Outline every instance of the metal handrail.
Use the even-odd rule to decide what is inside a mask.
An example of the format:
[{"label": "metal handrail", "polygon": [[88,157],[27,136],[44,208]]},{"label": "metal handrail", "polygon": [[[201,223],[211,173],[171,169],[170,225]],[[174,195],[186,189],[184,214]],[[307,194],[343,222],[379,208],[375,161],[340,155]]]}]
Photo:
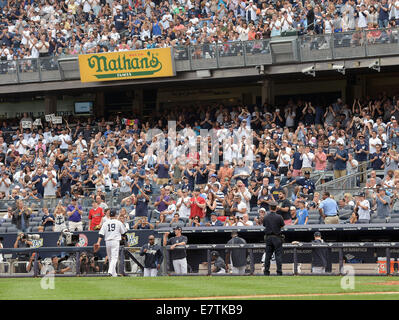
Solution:
[{"label": "metal handrail", "polygon": [[[316,190],[324,190],[330,187],[331,186],[335,186],[338,182],[338,184],[342,183],[343,184],[339,187],[343,187],[345,190],[344,185],[344,183],[351,179],[366,175],[366,176],[372,171],[376,171],[373,169],[369,169],[362,172],[358,172],[335,179],[334,179],[323,184],[317,185],[316,186]],[[363,164],[361,165],[366,167],[364,168],[368,168],[371,163],[371,160],[368,160]]]},{"label": "metal handrail", "polygon": [[[386,41],[395,36],[394,42],[387,41],[391,44],[399,46],[397,37],[399,33],[399,28],[387,28],[385,29],[371,29],[355,30],[339,33],[312,35],[307,34],[296,37],[295,48],[299,53],[299,60],[291,61],[292,63],[317,61],[324,60],[328,61],[339,58],[377,57],[384,55],[395,55],[399,50],[383,50],[380,52],[370,52],[369,48],[377,48],[382,43],[377,43],[368,41],[368,36],[371,32],[380,33],[388,37]],[[192,71],[207,68],[219,69],[233,67],[243,67],[253,65],[259,62],[259,65],[272,64],[275,59],[276,53],[270,50],[270,43],[279,37],[274,37],[270,39],[265,39],[245,41],[234,41],[217,44],[206,44],[183,46],[177,47],[186,50],[187,57],[178,58],[174,55],[175,62],[187,61],[188,65],[177,71]],[[7,64],[14,63],[16,67],[10,74],[13,79],[6,79],[2,84],[34,82],[49,81],[42,78],[46,71],[41,69],[42,61],[53,59],[55,63],[53,71],[59,71],[61,81],[66,80],[62,66],[63,62],[76,62],[76,71],[79,70],[77,62],[78,56],[74,55],[66,56],[52,56],[33,59],[21,59],[13,61],[3,61]],[[358,40],[352,38],[356,34],[361,35],[357,47],[365,49],[356,53],[351,51],[345,51],[344,56],[338,55],[337,54],[341,48],[351,48],[346,46],[335,48],[335,41],[345,38],[353,40]],[[230,63],[225,61],[221,64],[220,54],[219,48],[224,45],[233,47],[242,46],[242,56],[232,54],[232,57],[238,58]],[[21,79],[21,76],[25,74],[19,70],[19,66],[25,62],[30,62],[34,64],[35,59],[38,73],[37,77],[30,77],[27,79]],[[260,60],[249,63],[248,45],[259,42],[263,43],[262,47],[268,51],[258,55]],[[329,43],[328,48],[302,48],[303,40],[310,43],[307,39],[319,39]],[[210,67],[206,62],[209,58],[202,49],[205,45],[213,47],[212,57],[210,57],[215,60]],[[203,61],[205,63],[197,65],[193,64],[193,58],[194,48],[201,48],[201,54],[199,59],[194,59],[195,62]],[[307,52],[308,58],[303,58],[303,53],[310,50],[313,52],[321,52],[327,49],[325,54],[322,53],[318,58],[312,54],[309,58],[309,52]],[[72,78],[78,78],[76,73]],[[271,59],[264,59],[269,55]],[[7,71],[11,70],[6,67]],[[284,37],[279,38],[284,39]]]},{"label": "metal handrail", "polygon": [[[391,248],[399,248],[399,242],[361,242],[339,243],[323,243],[319,244],[313,243],[306,243],[298,242],[296,243],[283,243],[281,247],[288,249],[293,249],[293,275],[299,275],[298,268],[299,263],[298,260],[298,249],[309,249],[311,250],[319,248],[336,248],[338,251],[338,261],[339,267],[337,275],[344,275],[344,249],[353,248],[386,248],[386,257],[387,265],[390,266],[391,254]],[[199,244],[180,246],[173,247],[173,250],[206,250],[207,252],[208,275],[213,275],[211,272],[211,251],[216,250],[223,250],[246,249],[249,251],[250,265],[250,275],[255,275],[255,264],[253,250],[265,249],[265,243],[253,243],[251,244]],[[170,260],[169,251],[172,250],[170,245],[164,247],[164,254],[167,262],[166,266],[168,266]],[[387,268],[387,271],[385,275],[390,276],[390,268]]]}]

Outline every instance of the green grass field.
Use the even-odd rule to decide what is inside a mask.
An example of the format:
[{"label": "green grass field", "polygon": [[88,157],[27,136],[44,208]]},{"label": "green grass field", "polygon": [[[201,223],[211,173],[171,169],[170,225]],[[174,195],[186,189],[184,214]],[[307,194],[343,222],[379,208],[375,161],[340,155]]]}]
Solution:
[{"label": "green grass field", "polygon": [[[55,278],[54,289],[43,290],[40,285],[41,279],[26,278],[0,279],[0,300],[32,299],[39,300],[84,300],[93,299],[106,300],[115,299],[119,300],[134,299],[159,299],[178,298],[193,299],[197,297],[207,297],[207,299],[303,299],[384,299],[395,300],[399,299],[399,282],[399,278],[393,277],[355,277],[355,290],[345,290],[340,287],[342,277],[332,276],[315,277],[285,276],[281,277],[160,277],[156,278],[128,277],[111,278],[105,277]],[[382,283],[393,281],[397,283],[387,285]]]}]

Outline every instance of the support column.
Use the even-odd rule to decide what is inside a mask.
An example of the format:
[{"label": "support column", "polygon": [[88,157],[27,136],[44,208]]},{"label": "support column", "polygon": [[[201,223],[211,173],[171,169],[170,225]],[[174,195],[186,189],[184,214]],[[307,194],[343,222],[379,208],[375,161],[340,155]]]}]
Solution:
[{"label": "support column", "polygon": [[143,107],[144,107],[143,102],[144,104],[143,95],[143,89],[137,88],[135,89],[134,90],[134,96],[132,104],[132,111],[137,115],[141,115]]},{"label": "support column", "polygon": [[52,114],[57,112],[57,96],[55,95],[46,95],[44,100],[45,110],[45,114]]},{"label": "support column", "polygon": [[265,103],[274,103],[274,96],[272,92],[272,81],[267,79],[264,79],[261,87],[262,105]]},{"label": "support column", "polygon": [[96,117],[104,117],[105,115],[105,96],[104,92],[97,92],[96,94],[94,110],[94,113]]}]

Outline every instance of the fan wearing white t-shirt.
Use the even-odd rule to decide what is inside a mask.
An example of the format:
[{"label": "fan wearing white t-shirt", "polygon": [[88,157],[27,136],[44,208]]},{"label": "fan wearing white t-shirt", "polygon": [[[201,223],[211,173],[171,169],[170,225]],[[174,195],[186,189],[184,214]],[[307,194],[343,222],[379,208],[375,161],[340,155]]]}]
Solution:
[{"label": "fan wearing white t-shirt", "polygon": [[312,170],[312,164],[315,157],[313,153],[311,152],[310,151],[310,147],[308,146],[305,147],[305,152],[301,155],[300,159],[303,161],[302,164],[302,170],[303,172]]},{"label": "fan wearing white t-shirt", "polygon": [[56,197],[57,185],[57,180],[52,171],[48,171],[48,175],[46,179],[45,177],[43,180],[44,193],[43,196],[45,198],[54,198]]},{"label": "fan wearing white t-shirt", "polygon": [[181,195],[179,199],[177,200],[176,207],[180,217],[183,218],[189,218],[191,210],[190,207],[190,197],[188,196],[188,192],[185,188],[185,190],[183,190]]},{"label": "fan wearing white t-shirt", "polygon": [[358,195],[358,199],[356,203],[356,207],[358,210],[358,222],[361,223],[369,223],[370,219],[370,203],[366,198],[365,200],[365,195],[364,193],[361,193]]},{"label": "fan wearing white t-shirt", "polygon": [[65,152],[66,151],[67,151],[69,146],[71,143],[71,137],[67,134],[66,130],[63,130],[61,135],[59,135],[59,141],[61,142],[60,149]]},{"label": "fan wearing white t-shirt", "polygon": [[372,137],[369,138],[369,154],[377,153],[376,152],[376,145],[378,144],[382,145],[382,144],[381,140],[377,137],[377,133],[376,131],[372,131]]},{"label": "fan wearing white t-shirt", "polygon": [[247,205],[243,202],[240,194],[235,194],[234,198],[234,202],[232,207],[231,210],[232,214],[237,217],[243,217],[244,214],[247,213]]}]

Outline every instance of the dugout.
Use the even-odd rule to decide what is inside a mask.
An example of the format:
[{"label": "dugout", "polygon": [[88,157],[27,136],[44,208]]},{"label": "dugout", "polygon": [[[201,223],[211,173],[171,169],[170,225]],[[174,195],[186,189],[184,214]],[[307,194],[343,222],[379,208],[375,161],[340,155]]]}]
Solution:
[{"label": "dugout", "polygon": [[[346,224],[338,225],[286,226],[283,231],[285,238],[285,243],[289,244],[294,241],[298,241],[304,243],[308,243],[313,240],[314,232],[320,231],[325,242],[328,243],[347,243],[348,247],[342,249],[343,258],[346,263],[354,263],[373,264],[377,262],[378,257],[386,257],[386,252],[385,245],[388,243],[394,243],[399,241],[399,224],[375,224],[353,225]],[[234,230],[238,231],[238,235],[242,238],[246,240],[248,244],[253,243],[255,244],[264,243],[264,231],[263,227],[199,227],[196,228],[186,227],[181,231],[188,239],[188,245],[195,245],[206,244],[213,245],[226,244],[231,238],[231,232]],[[197,274],[201,264],[207,261],[207,250],[205,246],[203,250],[187,250],[187,260],[192,272]],[[296,251],[299,263],[311,263],[311,248],[298,248]],[[294,250],[290,246],[283,249],[283,264],[292,264],[294,261]],[[330,263],[338,264],[339,260],[339,250],[336,248],[329,248],[330,256]],[[261,263],[261,259],[264,252],[264,248],[258,248],[251,250],[256,264]],[[391,248],[390,253],[393,259],[399,258],[399,249]],[[163,228],[157,231],[161,235],[166,232],[170,232],[171,228]],[[225,257],[225,250],[218,250],[223,258]],[[361,246],[362,242],[363,244],[376,243],[372,246]],[[355,247],[350,247],[349,244],[358,243]],[[249,251],[248,253],[248,264],[249,262]]]}]

